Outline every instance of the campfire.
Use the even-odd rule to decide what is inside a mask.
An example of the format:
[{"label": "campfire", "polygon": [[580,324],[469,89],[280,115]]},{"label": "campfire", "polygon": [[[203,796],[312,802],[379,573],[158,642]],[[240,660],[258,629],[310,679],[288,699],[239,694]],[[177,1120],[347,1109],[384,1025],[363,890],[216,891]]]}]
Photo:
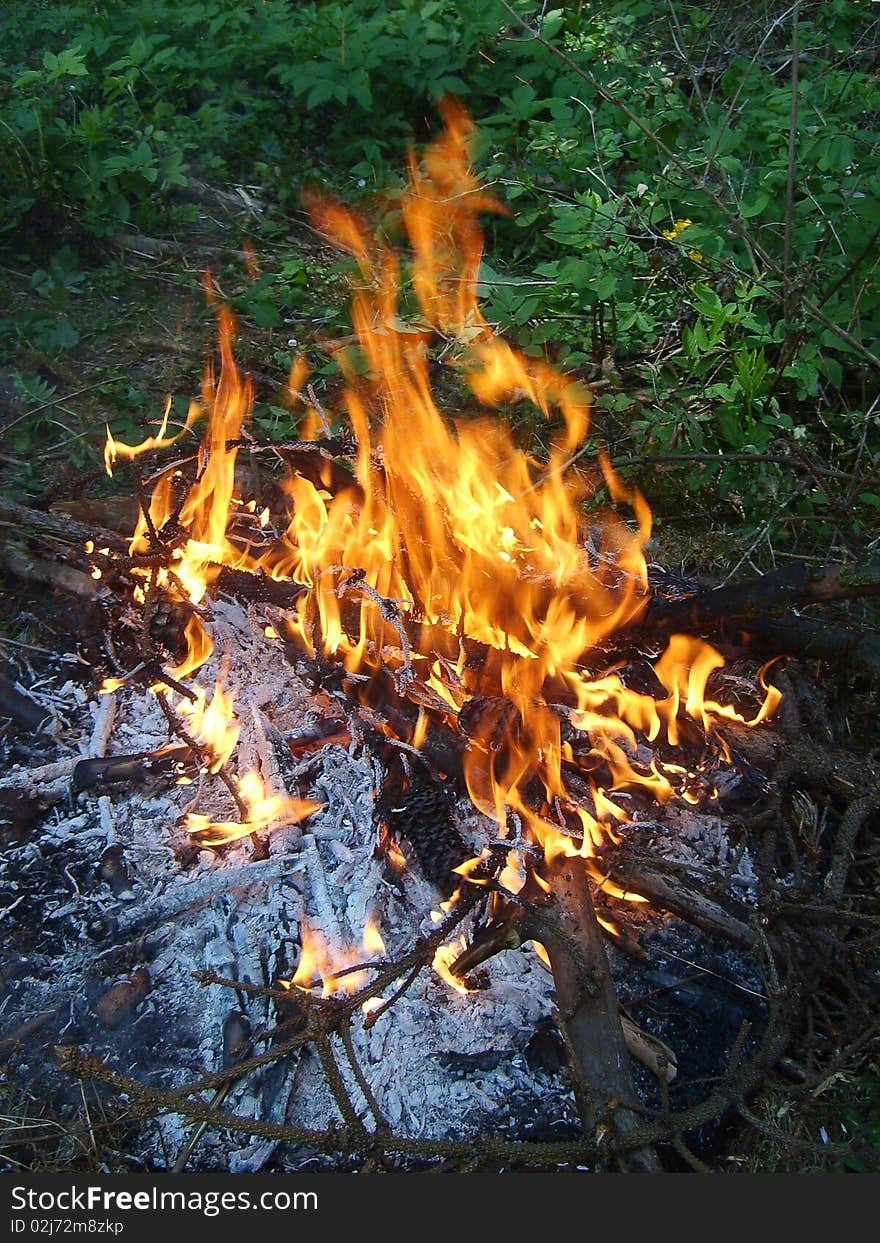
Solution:
[{"label": "campfire", "polygon": [[[105,843],[100,874],[117,907],[99,903],[98,949],[116,984],[89,987],[103,1036],[58,1039],[65,1068],[124,1092],[142,1114],[160,1110],[149,1160],[260,1169],[278,1147],[380,1160],[580,1161],[659,1169],[658,1143],[697,1163],[680,1136],[719,1115],[729,1098],[683,1094],[684,1123],[669,1107],[679,1065],[704,1070],[693,1050],[672,1045],[685,1031],[647,1031],[623,1008],[696,954],[737,998],[715,1033],[732,1100],[780,1056],[786,1031],[774,1009],[774,962],[785,940],[760,926],[759,886],[775,865],[775,841],[757,849],[724,815],[772,802],[756,738],[784,707],[785,673],[750,658],[733,670],[703,634],[694,590],[646,563],[651,509],[600,447],[588,458],[590,392],[546,362],[516,353],[480,312],[481,214],[506,211],[475,179],[467,154],[473,124],[457,105],[444,105],[445,132],[412,160],[400,211],[408,243],[407,263],[358,213],[316,192],[306,203],[316,231],[353,259],[352,340],[334,347],[345,386],[326,411],[299,359],[286,393],[297,440],[261,446],[248,430],[253,390],[235,363],[235,323],[207,280],[219,327],[219,355],[182,427],[172,424],[170,401],[156,433],[134,446],[106,436],[106,470],[135,476],[140,515],[126,548],[93,535],[87,550],[92,577],[119,601],[116,649],[132,655],[98,690],[87,753],[43,781],[72,791],[78,802],[59,823],[59,840],[79,826]],[[467,398],[465,413],[440,409],[430,346],[437,343]],[[507,419],[520,408],[539,412],[547,431],[543,452],[523,448]],[[145,1055],[120,1068],[118,1038],[146,1005]],[[173,1015],[192,1055],[171,1069],[165,1028]],[[204,1127],[248,1134],[246,1147],[221,1153]],[[766,751],[778,757],[780,734],[770,727]]]},{"label": "campfire", "polygon": [[[268,794],[259,772],[234,761],[241,725],[221,671],[211,685],[195,681],[216,649],[206,595],[229,569],[246,599],[272,598],[263,581],[289,585],[276,626],[266,625],[266,638],[337,674],[347,697],[376,718],[376,727],[411,765],[404,781],[464,782],[474,807],[492,827],[479,857],[459,863],[465,884],[496,848],[514,856],[506,874],[514,894],[535,870],[529,861],[578,855],[595,881],[605,881],[595,852],[616,839],[615,825],[628,821],[627,802],[639,789],[661,804],[676,796],[711,799],[711,779],[651,751],[658,739],[675,749],[686,717],[723,750],[717,727],[726,720],[754,726],[776,710],[780,692],[766,685],[751,719],[707,696],[707,683],[724,659],[702,640],[673,634],[641,690],[626,684],[612,650],[615,638],[639,619],[649,594],[644,548],[650,536],[650,513],[644,498],[619,480],[605,454],[598,454],[599,479],[575,468],[590,420],[588,394],[578,383],[513,351],[482,317],[476,298],[482,246],[477,213],[502,210],[468,171],[466,115],[447,105],[447,131],[412,168],[402,215],[413,250],[411,283],[420,311],[414,325],[400,319],[401,263],[348,209],[314,196],[310,209],[318,229],[358,260],[352,313],[358,348],[337,354],[347,382],[342,401],[351,445],[351,473],[343,477],[328,442],[332,428],[312,392],[304,397],[305,364],[297,362],[289,379],[292,402],[304,407],[302,436],[279,487],[288,504],[280,516],[242,492],[235,473],[253,393],[233,362],[233,320],[220,308],[220,375],[207,377],[202,402],[193,404],[183,432],[168,435],[168,413],[158,433],[135,447],[116,442],[108,431],[105,460],[110,473],[116,462],[169,447],[193,426],[207,422],[191,484],[178,463],[160,469],[131,541],[129,570],[146,620],[161,599],[187,612],[184,659],[162,665],[154,690],[210,774],[222,773],[241,819],[220,823],[192,811],[186,825],[204,844],[217,845],[277,823],[296,823],[316,810],[315,803]],[[430,388],[427,343],[433,332],[467,345],[457,365],[481,406],[527,401],[562,426],[553,436],[546,465],[529,459],[497,416],[449,422],[437,408]],[[582,510],[601,482],[612,500],[585,524]],[[457,762],[432,763],[431,734],[458,753]],[[563,769],[575,772],[590,796],[572,796]]]}]

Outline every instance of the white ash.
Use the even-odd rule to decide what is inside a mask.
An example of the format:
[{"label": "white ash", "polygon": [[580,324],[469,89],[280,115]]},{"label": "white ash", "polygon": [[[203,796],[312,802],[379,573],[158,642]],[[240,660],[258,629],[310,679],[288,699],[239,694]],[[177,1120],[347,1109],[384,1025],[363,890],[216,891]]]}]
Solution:
[{"label": "white ash", "polygon": [[[68,801],[73,761],[45,773],[54,797],[36,837],[2,854],[0,880],[12,903],[28,889],[39,952],[22,951],[22,969],[3,1023],[7,1032],[36,1011],[59,1006],[73,1015],[67,1037],[139,1081],[168,1088],[199,1080],[200,1072],[220,1069],[223,1020],[244,1001],[252,1030],[269,1029],[279,1020],[270,999],[192,980],[199,970],[267,987],[291,976],[299,960],[304,922],[356,962],[371,957],[359,948],[368,917],[378,923],[390,958],[401,957],[432,924],[429,915],[441,897],[413,871],[395,888],[375,854],[376,768],[355,742],[348,747],[329,746],[291,767],[300,773],[303,788],[287,792],[319,801],[322,808],[301,825],[283,827],[268,834],[268,858],[258,858],[260,842],[246,838],[223,849],[195,849],[179,820],[195,799],[198,810],[228,820],[235,815],[228,792],[216,777],[195,786],[97,786]],[[528,1066],[522,1053],[538,1025],[554,1009],[550,977],[529,950],[499,956],[480,976],[489,987],[462,997],[426,968],[407,992],[367,1031],[353,1023],[354,1047],[384,1118],[400,1136],[455,1137],[518,1126],[537,1117],[573,1119],[572,1098],[564,1082]],[[197,680],[209,689],[221,671],[242,727],[235,765],[256,764],[272,789],[284,779],[273,758],[272,735],[300,732],[326,716],[330,701],[302,685],[254,612],[223,602],[213,606],[214,653]],[[146,753],[169,742],[168,726],[153,694],[134,684],[88,702],[79,687],[69,682],[53,694],[66,725],[66,740],[80,756]],[[253,1073],[233,1088],[222,1106],[230,1112],[322,1130],[340,1119],[314,1052],[307,1048],[282,1064]],[[250,1143],[209,1131],[196,1148],[189,1168],[260,1169],[271,1159],[295,1164],[302,1156],[261,1140]],[[185,1146],[192,1124],[172,1114],[142,1129],[136,1158],[162,1166]],[[99,998],[142,965],[150,972],[148,994],[114,1028],[103,1027],[93,1008]],[[96,873],[106,847],[121,847],[128,889],[118,898]],[[357,1109],[367,1110],[339,1047],[336,1052]],[[40,794],[41,778],[23,770],[4,776]],[[39,1074],[34,1059],[25,1057],[17,1073]]]},{"label": "white ash", "polygon": [[[345,965],[372,957],[359,948],[368,918],[376,921],[393,960],[434,927],[429,916],[440,897],[413,867],[396,882],[377,857],[373,816],[377,787],[376,761],[357,745],[330,745],[297,761],[280,761],[278,740],[312,727],[340,709],[299,681],[256,610],[221,601],[213,606],[214,653],[197,680],[211,689],[219,673],[234,699],[242,733],[233,767],[257,766],[270,791],[315,799],[322,807],[301,825],[283,826],[223,848],[200,847],[179,824],[188,807],[226,820],[236,815],[227,789],[212,776],[190,786],[94,787],[71,804],[67,793],[76,756],[29,771],[23,766],[0,778],[0,786],[30,792],[52,803],[36,836],[4,852],[0,860],[6,935],[16,920],[31,937],[3,1014],[4,1032],[41,1010],[58,1007],[63,1016],[49,1044],[75,1041],[142,1082],[169,1088],[197,1081],[201,1072],[220,1070],[223,1023],[230,1011],[244,1006],[254,1032],[278,1022],[272,999],[193,982],[196,970],[265,987],[290,978],[300,959],[304,924],[347,955]],[[401,1136],[457,1139],[488,1130],[521,1136],[524,1126],[574,1122],[573,1101],[565,1081],[525,1059],[524,1050],[554,1005],[551,977],[529,948],[500,954],[475,974],[485,987],[461,997],[428,968],[370,1029],[353,1023],[354,1048],[384,1120]],[[134,684],[92,701],[70,681],[51,694],[64,745],[80,756],[146,753],[170,742],[168,725],[154,695]],[[319,1130],[341,1120],[313,1049],[307,1047],[292,1057],[251,1075],[233,1087],[222,1107],[233,1113]],[[747,851],[737,857],[721,816],[673,801],[629,828],[659,856],[703,872],[732,871],[732,882],[747,893],[755,878]],[[309,1154],[208,1129],[196,1147],[189,1168],[296,1168]],[[192,1124],[172,1114],[141,1130],[136,1159],[164,1168],[185,1146]],[[150,972],[150,991],[116,1028],[103,1027],[93,1009],[98,998],[141,965]],[[456,814],[461,837],[477,852],[498,831],[465,800]],[[106,847],[121,847],[128,885],[118,898],[96,872]],[[646,990],[631,959],[611,950],[612,968],[625,997]],[[374,1125],[337,1041],[336,1056],[353,1101],[368,1126]],[[653,935],[669,928],[670,920],[641,906],[632,912],[634,922]],[[706,947],[691,940],[679,945],[679,957],[699,959]],[[25,1058],[21,1073],[40,1074],[36,1058]],[[689,1050],[678,1048],[679,1064],[686,1073]],[[735,976],[733,958],[720,969]]]},{"label": "white ash", "polygon": [[658,858],[686,866],[695,877],[724,876],[742,899],[753,895],[758,883],[751,854],[731,843],[728,826],[723,816],[715,812],[700,810],[686,803],[673,800],[662,809],[662,815],[638,821],[631,827],[638,832],[640,843]]}]

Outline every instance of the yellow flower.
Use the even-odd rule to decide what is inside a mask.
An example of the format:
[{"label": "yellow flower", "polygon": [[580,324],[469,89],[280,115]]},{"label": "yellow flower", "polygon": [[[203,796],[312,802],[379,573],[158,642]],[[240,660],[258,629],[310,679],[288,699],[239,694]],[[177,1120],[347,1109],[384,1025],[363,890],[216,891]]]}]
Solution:
[{"label": "yellow flower", "polygon": [[673,229],[667,230],[663,230],[663,236],[668,240],[673,240],[686,229],[691,226],[693,222],[689,219],[676,219]]},{"label": "yellow flower", "polygon": [[703,254],[697,250],[692,249],[687,252],[689,258],[693,261],[697,263],[701,262],[703,258]]}]

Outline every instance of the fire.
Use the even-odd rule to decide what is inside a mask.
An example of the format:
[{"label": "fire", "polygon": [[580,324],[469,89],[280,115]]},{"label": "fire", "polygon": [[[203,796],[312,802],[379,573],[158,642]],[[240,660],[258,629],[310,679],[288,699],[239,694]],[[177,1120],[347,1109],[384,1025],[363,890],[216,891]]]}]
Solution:
[{"label": "fire", "polygon": [[385,955],[386,951],[386,947],[377,923],[375,917],[371,915],[368,919],[365,928],[363,938],[363,947],[365,952],[369,955]]},{"label": "fire", "polygon": [[357,992],[369,982],[368,972],[359,968],[365,957],[385,954],[385,945],[374,916],[369,916],[363,933],[362,952],[351,946],[333,946],[317,931],[304,924],[301,928],[301,955],[296,971],[288,982],[281,981],[286,986],[294,986],[304,991],[310,991],[320,984],[322,997],[327,997],[339,992],[350,994]]},{"label": "fire", "polygon": [[451,966],[467,947],[467,942],[461,933],[454,942],[439,946],[435,954],[432,964],[434,970],[452,989],[460,994],[464,995],[475,990],[468,988],[465,982],[452,973]]},{"label": "fire", "polygon": [[171,399],[168,397],[158,433],[154,436],[149,436],[137,445],[129,446],[114,439],[108,427],[106,431],[106,439],[104,451],[104,460],[107,474],[112,477],[114,465],[119,458],[130,461],[143,454],[169,447],[175,443],[198,422],[202,415],[202,411],[196,403],[191,403],[185,424],[175,435],[167,436],[172,406]]},{"label": "fire", "polygon": [[[520,355],[495,334],[476,301],[483,240],[477,215],[507,211],[478,184],[467,154],[474,125],[458,104],[444,105],[445,132],[409,165],[409,184],[400,209],[412,252],[408,268],[357,214],[325,196],[311,194],[306,204],[317,227],[357,262],[351,313],[359,350],[337,350],[345,384],[340,402],[358,443],[350,485],[331,491],[329,481],[290,474],[284,482],[288,511],[273,538],[272,515],[236,494],[235,461],[254,395],[233,361],[233,318],[219,308],[220,376],[210,373],[180,432],[169,433],[170,404],[156,434],[134,447],[107,438],[106,465],[172,444],[201,421],[205,424],[195,481],[186,488],[176,466],[160,473],[131,541],[131,554],[143,560],[141,596],[160,589],[191,610],[185,633],[188,655],[166,671],[176,682],[195,676],[212,654],[210,621],[201,604],[223,566],[301,585],[294,610],[267,628],[360,673],[389,669],[418,706],[417,725],[401,743],[420,749],[431,725],[426,703],[465,738],[464,777],[470,798],[504,840],[520,834],[528,851],[579,857],[599,885],[614,893],[594,859],[630,818],[621,796],[637,793],[664,804],[679,790],[698,798],[699,783],[652,758],[650,743],[679,744],[685,717],[711,736],[728,720],[754,726],[774,712],[780,693],[764,683],[764,703],[750,720],[708,695],[708,683],[724,659],[703,640],[675,634],[654,666],[662,697],[630,688],[608,665],[602,647],[620,628],[638,621],[649,598],[644,550],[651,533],[651,512],[642,494],[622,481],[602,452],[589,472],[577,466],[589,427],[590,397],[583,385],[543,362]],[[445,338],[462,380],[482,408],[527,401],[550,426],[550,448],[543,464],[522,447],[497,415],[449,419],[438,407],[430,385],[427,347],[433,333]],[[239,728],[229,695],[218,681],[210,702],[202,689],[173,701],[218,771],[233,759]],[[251,817],[236,826],[190,815],[187,823],[206,840],[225,841],[285,817],[299,818],[315,805],[290,800],[278,809],[247,773],[236,784]],[[301,988],[337,979],[341,959],[311,933],[292,983]],[[289,376],[288,399],[302,414],[301,436],[319,437],[327,423],[311,392],[302,396],[308,366],[298,359]],[[515,893],[528,870],[513,840],[503,883]],[[565,772],[575,769],[590,786],[591,806],[569,796]],[[401,321],[401,289],[409,282],[421,313],[415,325]],[[448,969],[457,949],[439,949],[433,965],[461,991]],[[368,953],[385,953],[380,936],[371,932]],[[236,524],[248,521],[260,539],[243,538]]]},{"label": "fire", "polygon": [[217,679],[214,694],[209,701],[203,688],[197,686],[192,702],[183,697],[177,705],[178,711],[187,718],[188,729],[198,742],[202,743],[210,754],[209,772],[216,773],[227,761],[234,751],[239,738],[240,726],[234,711],[232,697],[224,691],[222,681]]}]

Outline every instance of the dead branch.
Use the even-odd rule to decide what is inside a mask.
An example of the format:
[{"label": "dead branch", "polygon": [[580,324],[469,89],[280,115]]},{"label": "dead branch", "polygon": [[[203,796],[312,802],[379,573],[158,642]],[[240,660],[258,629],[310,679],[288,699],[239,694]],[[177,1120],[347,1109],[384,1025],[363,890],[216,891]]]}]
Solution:
[{"label": "dead branch", "polygon": [[759,944],[757,934],[750,926],[724,909],[720,903],[707,897],[704,893],[647,861],[620,854],[614,859],[611,876],[621,888],[648,899],[654,905],[694,924],[710,934],[727,940],[745,949],[752,950]]},{"label": "dead branch", "polygon": [[66,547],[78,546],[81,550],[87,541],[93,541],[96,546],[107,547],[121,552],[126,549],[128,541],[117,532],[79,522],[68,516],[52,514],[21,505],[0,497],[0,525],[7,526],[21,538],[30,538],[47,543],[56,543]]},{"label": "dead branch", "polygon": [[37,583],[44,587],[53,587],[86,600],[105,599],[108,595],[106,587],[87,574],[62,562],[52,561],[34,554],[17,542],[6,541],[0,545],[0,566],[15,577],[27,581]]},{"label": "dead branch", "polygon": [[641,631],[668,633],[673,630],[701,633],[722,623],[746,623],[759,618],[781,618],[795,608],[811,604],[880,595],[880,560],[855,567],[831,566],[818,569],[799,563],[776,570],[755,579],[697,592],[672,601],[655,595],[636,624]]},{"label": "dead branch", "polygon": [[[576,1094],[585,1135],[595,1134],[598,1124],[608,1126],[616,1137],[625,1137],[639,1126],[640,1120],[616,994],[605,955],[603,939],[588,889],[582,860],[562,857],[549,870],[548,879],[554,899],[553,918],[543,935],[552,966],[561,1025],[568,1047]],[[661,1171],[656,1153],[648,1146],[634,1150],[629,1157],[632,1169],[645,1173]],[[589,975],[568,947],[574,941],[587,963]]]},{"label": "dead branch", "polygon": [[766,656],[785,654],[828,662],[856,674],[862,674],[875,682],[880,682],[880,635],[851,628],[828,624],[815,618],[792,615],[781,618],[753,618],[743,625],[742,637]]}]

